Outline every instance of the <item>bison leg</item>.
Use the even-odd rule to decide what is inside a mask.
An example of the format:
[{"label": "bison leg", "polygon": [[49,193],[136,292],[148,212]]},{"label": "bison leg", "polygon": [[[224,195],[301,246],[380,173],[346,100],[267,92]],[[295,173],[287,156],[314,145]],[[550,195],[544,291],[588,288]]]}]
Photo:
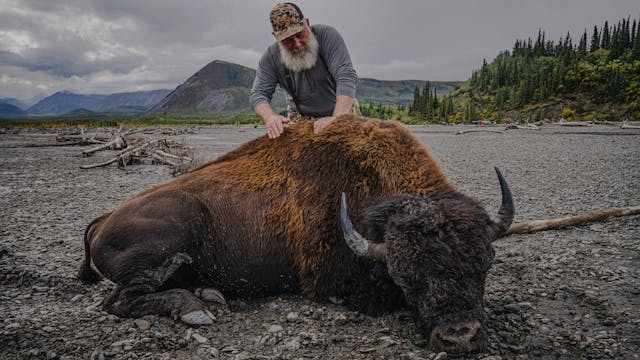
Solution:
[{"label": "bison leg", "polygon": [[146,271],[132,278],[127,284],[119,285],[103,304],[103,310],[124,317],[138,317],[149,314],[157,314],[170,315],[175,318],[179,317],[184,322],[190,324],[212,324],[212,317],[206,308],[205,304],[192,293],[185,289],[172,289],[158,292],[159,288],[184,264],[192,264],[192,258],[183,253],[177,253],[167,260],[156,269]]}]

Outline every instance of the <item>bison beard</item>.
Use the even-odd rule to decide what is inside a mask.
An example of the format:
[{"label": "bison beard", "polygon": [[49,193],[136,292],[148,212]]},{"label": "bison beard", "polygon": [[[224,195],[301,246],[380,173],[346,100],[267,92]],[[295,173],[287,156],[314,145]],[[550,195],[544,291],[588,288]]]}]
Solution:
[{"label": "bison beard", "polygon": [[[227,297],[242,297],[301,291],[312,298],[337,300],[350,308],[371,315],[379,315],[407,305],[411,306],[433,348],[450,352],[470,352],[482,350],[487,338],[482,303],[485,277],[494,254],[491,242],[507,229],[513,217],[513,205],[507,184],[498,172],[503,194],[503,202],[496,222],[473,200],[457,192],[419,141],[401,124],[391,121],[384,122],[347,115],[337,118],[321,135],[314,135],[312,122],[302,122],[289,128],[277,139],[258,138],[217,159],[171,182],[147,190],[89,224],[85,232],[85,259],[78,277],[86,283],[98,281],[99,275],[89,266],[92,259],[98,271],[116,284],[114,291],[103,303],[104,310],[124,317],[135,317],[147,314],[168,314],[190,324],[211,323],[206,304],[190,291],[197,286],[218,289],[220,303]],[[341,206],[340,193],[346,194]],[[363,230],[368,239],[355,230]]]}]

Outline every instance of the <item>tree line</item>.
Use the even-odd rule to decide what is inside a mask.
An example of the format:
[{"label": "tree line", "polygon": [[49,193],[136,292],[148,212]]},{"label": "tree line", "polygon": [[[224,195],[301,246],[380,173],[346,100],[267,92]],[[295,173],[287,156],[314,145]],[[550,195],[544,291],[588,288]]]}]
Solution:
[{"label": "tree line", "polygon": [[536,40],[517,40],[511,51],[502,51],[491,64],[484,61],[482,67],[473,73],[469,83],[470,95],[485,95],[485,103],[478,106],[487,107],[489,112],[497,110],[520,109],[528,105],[546,101],[555,96],[570,93],[584,93],[593,101],[601,103],[608,102],[616,102],[625,104],[629,112],[640,113],[640,25],[638,21],[626,18],[611,27],[607,21],[602,27],[594,26],[589,39],[586,28],[577,44],[574,44],[570,33],[556,42],[546,39],[544,31],[540,30]]},{"label": "tree line", "polygon": [[548,40],[544,31],[538,30],[537,39],[517,40],[512,49],[500,52],[490,64],[485,59],[480,69],[473,72],[471,77],[464,85],[447,95],[440,97],[427,81],[422,88],[415,87],[412,103],[403,111],[413,122],[470,122],[474,120],[502,120],[505,112],[511,110],[528,111],[530,120],[541,120],[544,116],[544,107],[560,97],[577,109],[566,108],[562,115],[573,116],[580,110],[580,101],[567,101],[566,98],[586,98],[595,103],[613,102],[620,104],[632,118],[640,118],[640,22],[636,19],[625,18],[612,26],[606,20],[603,26],[594,26],[590,33],[586,28],[576,44],[569,32],[557,41]]}]

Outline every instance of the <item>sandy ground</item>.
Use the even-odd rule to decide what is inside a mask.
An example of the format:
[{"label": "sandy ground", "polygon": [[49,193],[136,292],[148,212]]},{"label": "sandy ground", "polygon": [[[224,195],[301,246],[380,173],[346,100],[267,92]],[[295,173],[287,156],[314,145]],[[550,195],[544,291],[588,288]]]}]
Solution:
[{"label": "sandy ground", "polygon": [[[406,310],[374,319],[329,303],[314,302],[297,295],[231,301],[229,308],[213,309],[217,319],[211,327],[188,327],[167,317],[149,316],[138,319],[120,319],[100,311],[100,303],[114,286],[107,281],[86,287],[74,278],[83,255],[82,234],[90,220],[145,189],[173,178],[168,167],[141,164],[120,169],[115,166],[82,171],[78,166],[108,159],[111,154],[105,151],[87,159],[79,154],[85,147],[26,147],[30,144],[55,144],[55,133],[24,130],[16,134],[0,132],[0,359],[392,359],[435,359]],[[570,229],[507,237],[494,242],[497,255],[487,281],[485,300],[489,321],[490,347],[485,354],[470,355],[470,359],[637,359],[640,353],[640,216],[615,219]],[[516,205],[516,221],[554,218],[596,209],[640,205],[640,131],[604,126],[572,128],[546,124],[541,131],[511,130],[501,133],[483,131],[456,135],[453,126],[415,126],[410,128],[440,162],[443,169],[460,190],[482,201],[492,214],[498,209],[499,189],[492,166],[499,166],[510,183]],[[171,137],[195,147],[201,157],[211,159],[264,132],[264,128],[201,128],[196,134]]]}]

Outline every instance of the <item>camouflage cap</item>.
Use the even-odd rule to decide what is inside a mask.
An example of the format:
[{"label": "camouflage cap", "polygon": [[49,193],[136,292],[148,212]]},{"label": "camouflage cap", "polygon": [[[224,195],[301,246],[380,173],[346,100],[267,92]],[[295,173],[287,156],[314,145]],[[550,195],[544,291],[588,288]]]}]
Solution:
[{"label": "camouflage cap", "polygon": [[292,3],[279,3],[270,11],[270,20],[273,30],[273,34],[277,41],[280,41],[297,33],[303,31],[304,27],[304,17],[298,6]]}]

